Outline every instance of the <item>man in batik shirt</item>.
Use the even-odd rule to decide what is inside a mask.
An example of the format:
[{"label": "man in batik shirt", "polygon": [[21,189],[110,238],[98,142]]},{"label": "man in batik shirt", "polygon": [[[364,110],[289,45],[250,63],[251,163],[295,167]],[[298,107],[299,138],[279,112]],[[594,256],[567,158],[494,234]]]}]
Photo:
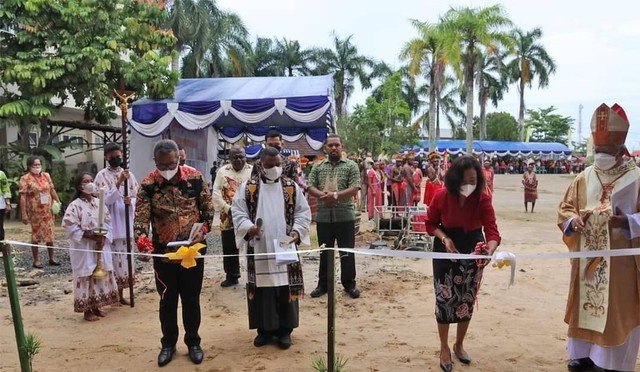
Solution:
[{"label": "man in batik shirt", "polygon": [[230,287],[238,284],[238,280],[240,277],[240,269],[238,253],[238,249],[235,241],[234,226],[230,210],[232,201],[235,194],[241,184],[249,180],[253,166],[246,164],[246,154],[244,149],[240,146],[233,146],[229,151],[229,156],[230,164],[225,165],[220,168],[216,176],[213,187],[213,202],[215,207],[220,213],[220,220],[221,238],[223,254],[229,256],[223,258],[223,266],[226,276],[225,280],[221,282],[221,287]]},{"label": "man in batik shirt", "polygon": [[[173,140],[161,140],[154,146],[154,160],[157,168],[146,176],[141,183],[137,198],[134,227],[139,250],[145,248],[151,225],[152,229],[151,239],[154,254],[163,254],[177,250],[178,247],[168,248],[167,243],[189,240],[194,223],[203,223],[201,231],[195,236],[191,243],[202,242],[210,227],[214,214],[212,200],[202,174],[197,170],[179,165],[178,145]],[[182,314],[185,331],[184,341],[188,347],[190,359],[196,364],[202,363],[203,357],[198,331],[200,324],[200,294],[203,280],[204,260],[198,258],[196,267],[186,269],[176,262],[164,258],[154,257],[154,266],[157,290],[161,297],[159,311],[163,336],[161,340],[162,348],[158,358],[158,366],[164,366],[170,362],[176,350],[175,346],[178,340],[177,310],[179,296],[182,301]]]}]

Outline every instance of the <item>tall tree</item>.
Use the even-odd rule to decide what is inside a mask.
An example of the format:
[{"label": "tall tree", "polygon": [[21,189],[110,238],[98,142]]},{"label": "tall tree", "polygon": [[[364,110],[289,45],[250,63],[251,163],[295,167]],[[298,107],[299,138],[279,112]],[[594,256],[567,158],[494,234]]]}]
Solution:
[{"label": "tall tree", "polygon": [[540,108],[533,110],[526,110],[529,117],[525,122],[526,128],[531,128],[531,140],[539,142],[559,142],[568,145],[568,134],[572,126],[574,119],[568,116],[564,117],[553,112],[557,109],[552,106],[545,108]]},{"label": "tall tree", "polygon": [[556,65],[554,61],[547,52],[543,45],[539,42],[543,34],[539,27],[525,33],[519,29],[514,30],[512,36],[515,41],[514,59],[507,64],[507,70],[512,82],[518,83],[518,90],[520,97],[519,115],[518,119],[519,127],[519,137],[520,141],[524,141],[524,122],[525,110],[524,91],[527,86],[531,89],[534,78],[538,78],[539,88],[543,88],[549,85],[549,76],[556,72]]},{"label": "tall tree", "polygon": [[261,37],[257,37],[256,42],[252,44],[247,57],[248,71],[248,75],[253,76],[281,76],[285,73],[280,67],[277,58],[277,52],[273,39]]},{"label": "tall tree", "polygon": [[309,75],[309,65],[313,51],[306,49],[301,49],[300,43],[296,40],[289,40],[284,38],[281,40],[276,38],[275,52],[275,56],[280,66],[284,71],[285,75],[289,76],[300,75]]},{"label": "tall tree", "polygon": [[498,102],[502,100],[506,91],[508,91],[508,82],[505,69],[502,63],[504,55],[498,56],[491,56],[484,53],[479,55],[478,70],[476,74],[476,81],[478,88],[478,98],[480,109],[480,124],[479,139],[483,140],[487,138],[486,106],[490,100],[494,107],[498,107]]},{"label": "tall tree", "polygon": [[357,46],[353,44],[352,39],[353,35],[347,37],[343,39],[334,33],[333,38],[333,49],[324,48],[316,51],[313,59],[316,66],[314,73],[319,74],[323,74],[334,73],[334,92],[336,104],[336,111],[338,116],[342,116],[346,114],[346,107],[348,100],[355,88],[354,84],[357,79],[363,89],[367,89],[371,87],[371,78],[369,70],[375,66],[374,60],[359,53]]},{"label": "tall tree", "polygon": [[447,63],[447,59],[444,50],[444,39],[441,30],[437,27],[428,23],[415,20],[411,22],[419,33],[419,37],[411,40],[406,43],[403,48],[400,55],[404,59],[409,60],[409,75],[413,84],[415,84],[415,78],[424,74],[427,78],[429,115],[428,119],[429,145],[429,150],[434,151],[436,147],[436,127],[437,99],[442,84]]},{"label": "tall tree", "polygon": [[222,76],[220,72],[226,59],[232,65],[232,76],[243,76],[244,59],[249,53],[251,46],[248,40],[249,33],[241,18],[237,14],[230,12],[220,11],[217,18],[212,19],[211,32],[211,37],[207,39],[207,51],[205,55],[205,63],[207,67],[207,77],[218,77]]},{"label": "tall tree", "polygon": [[196,62],[201,60],[206,49],[202,40],[208,38],[212,19],[218,16],[219,11],[214,1],[210,0],[173,0],[168,5],[169,16],[166,25],[171,30],[177,39],[174,48],[177,53],[173,56],[171,65],[172,71],[179,72],[180,55],[190,49],[192,55],[190,61],[190,66],[185,68],[183,62],[183,69],[189,71],[194,71],[193,75],[199,74],[200,68]]},{"label": "tall tree", "polygon": [[511,114],[504,112],[494,112],[486,115],[487,136],[487,140],[498,141],[517,141],[518,137],[518,124],[515,118]]},{"label": "tall tree", "polygon": [[509,50],[514,43],[507,30],[513,24],[500,5],[495,5],[487,8],[452,8],[442,17],[441,22],[444,34],[446,54],[451,64],[462,82],[466,98],[466,125],[467,153],[471,155],[473,136],[473,112],[474,82],[479,60],[479,56],[482,51],[490,55],[496,55],[502,46]]},{"label": "tall tree", "polygon": [[175,42],[173,34],[162,29],[167,13],[152,1],[96,1],[68,0],[51,2],[45,1],[20,1],[4,2],[0,11],[0,22],[15,31],[14,35],[4,34],[0,41],[0,91],[4,92],[6,100],[0,107],[0,117],[18,124],[22,135],[24,151],[47,156],[42,148],[30,149],[28,138],[29,127],[39,125],[41,136],[39,144],[50,143],[48,118],[72,97],[77,105],[85,110],[85,119],[105,123],[116,117],[114,100],[110,95],[112,89],[120,87],[122,82],[140,94],[162,99],[172,95],[179,76],[168,69],[172,58],[164,52],[172,49]]},{"label": "tall tree", "polygon": [[[460,91],[456,79],[452,76],[446,74],[436,96],[435,119],[435,137],[437,142],[441,137],[441,128],[440,119],[443,114],[450,128],[452,138],[457,138],[455,133],[460,133],[459,123],[461,118],[464,118],[464,112],[459,108],[460,98]],[[427,105],[427,110],[422,113],[414,122],[414,127],[418,127],[423,123],[428,123],[428,119],[430,114],[430,111]],[[418,87],[417,91],[420,96],[428,96],[429,92],[428,83]]]}]

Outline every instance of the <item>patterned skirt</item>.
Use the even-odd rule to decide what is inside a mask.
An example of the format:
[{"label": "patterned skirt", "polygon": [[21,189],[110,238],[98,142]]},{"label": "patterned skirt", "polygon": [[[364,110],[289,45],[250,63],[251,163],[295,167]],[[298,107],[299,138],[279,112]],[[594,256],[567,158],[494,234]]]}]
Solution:
[{"label": "patterned skirt", "polygon": [[114,304],[119,303],[119,296],[116,281],[112,271],[108,271],[109,275],[105,278],[101,279],[95,279],[90,276],[84,277],[73,277],[74,293],[74,311],[80,313],[90,310]]},{"label": "patterned skirt", "polygon": [[[475,260],[460,260],[454,261],[441,259],[433,259],[433,271],[436,300],[435,313],[437,322],[443,324],[463,322],[471,319],[476,298],[482,277],[483,270],[478,268]],[[470,254],[475,248],[477,242],[484,241],[481,229],[465,233],[461,228],[448,229],[440,227],[447,236],[452,239],[458,251],[464,254]],[[434,239],[434,252],[441,252],[446,253],[446,249],[439,239]]]},{"label": "patterned skirt", "polygon": [[[129,287],[129,275],[127,255],[125,254],[117,254],[117,252],[123,253],[127,253],[126,239],[115,239],[111,247],[112,252],[112,257],[114,273],[118,289],[123,289]],[[135,243],[131,242],[132,246],[132,251],[136,252]],[[135,267],[135,262],[133,266]]]},{"label": "patterned skirt", "polygon": [[537,189],[531,188],[525,188],[524,193],[524,201],[527,202],[534,202],[537,200],[538,196]]}]

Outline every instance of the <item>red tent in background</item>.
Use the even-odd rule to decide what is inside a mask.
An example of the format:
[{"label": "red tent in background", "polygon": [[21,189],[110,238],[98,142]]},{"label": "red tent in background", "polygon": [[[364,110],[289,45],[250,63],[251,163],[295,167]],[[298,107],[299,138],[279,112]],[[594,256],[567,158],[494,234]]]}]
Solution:
[{"label": "red tent in background", "polygon": [[631,151],[630,156],[634,157],[639,156],[640,156],[640,150],[636,150],[632,152]]}]

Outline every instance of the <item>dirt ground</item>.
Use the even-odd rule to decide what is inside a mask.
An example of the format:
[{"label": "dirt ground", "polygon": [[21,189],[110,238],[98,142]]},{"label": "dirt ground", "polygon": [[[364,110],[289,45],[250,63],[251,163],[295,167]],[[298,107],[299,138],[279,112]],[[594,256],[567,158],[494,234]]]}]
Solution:
[{"label": "dirt ground", "polygon": [[[336,351],[347,360],[346,371],[439,371],[438,360],[439,343],[434,315],[434,297],[431,262],[427,260],[358,256],[357,260],[358,286],[362,291],[361,299],[353,300],[340,291],[337,296]],[[486,269],[477,307],[465,346],[474,361],[468,367],[454,360],[454,371],[566,371],[566,326],[563,321],[569,270],[568,260],[519,260],[515,287],[508,288],[509,270],[490,268]],[[141,266],[136,287],[136,307],[107,307],[107,317],[97,322],[89,323],[73,312],[73,294],[64,294],[71,289],[71,275],[65,274],[39,277],[40,285],[20,288],[25,328],[41,337],[43,348],[34,361],[35,371],[159,371],[156,363],[161,333],[157,314],[158,296],[154,290],[153,275],[148,266]],[[256,349],[252,343],[254,332],[248,329],[246,298],[242,285],[225,289],[219,286],[223,276],[220,260],[208,260],[205,269],[205,282],[201,298],[202,310],[201,338],[206,360],[197,367],[189,361],[185,345],[179,342],[177,354],[165,370],[217,371],[310,371],[313,360],[326,354],[327,296],[317,299],[305,297],[300,304],[300,327],[293,332],[294,345],[285,352],[272,345]],[[539,175],[539,200],[534,214],[524,213],[521,177],[516,175],[497,175],[495,181],[496,188],[494,203],[503,240],[501,249],[517,254],[565,251],[556,224],[556,208],[572,176]],[[0,286],[0,370],[15,371],[19,366],[6,288]],[[317,255],[303,258],[307,294],[315,287],[317,276]],[[25,228],[9,223],[8,239],[23,240],[28,237]],[[369,232],[360,239],[359,246],[366,248],[375,235]],[[30,270],[23,270],[20,277],[30,277]],[[371,223],[363,222],[362,229],[371,229]],[[451,330],[452,343],[456,333]]]}]

